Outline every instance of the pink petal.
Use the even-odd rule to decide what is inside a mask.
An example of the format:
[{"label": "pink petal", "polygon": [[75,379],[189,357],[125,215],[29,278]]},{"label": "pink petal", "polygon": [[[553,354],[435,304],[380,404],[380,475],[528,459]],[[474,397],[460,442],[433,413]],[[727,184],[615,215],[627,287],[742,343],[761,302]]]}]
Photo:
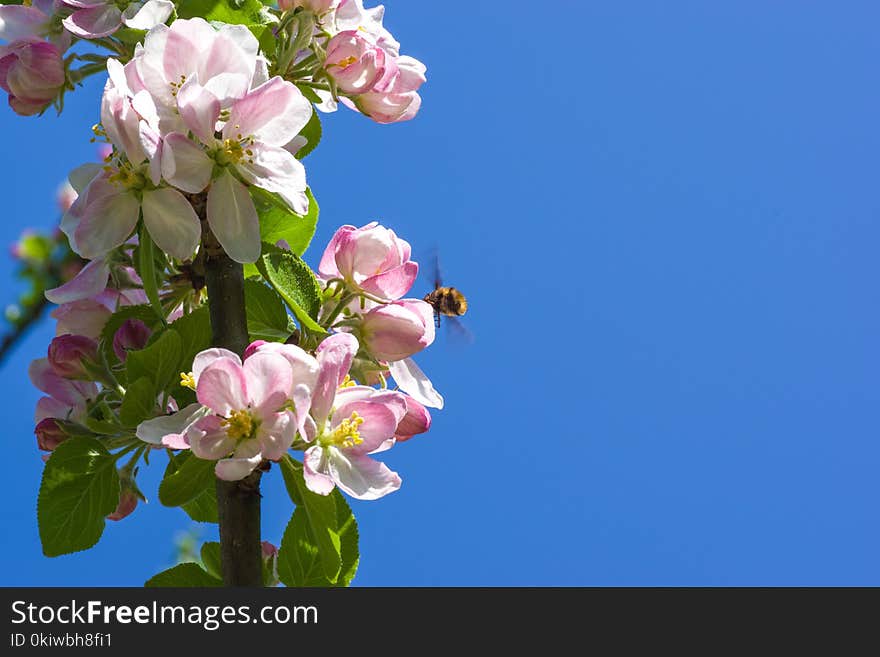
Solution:
[{"label": "pink petal", "polygon": [[177,96],[177,105],[181,116],[189,129],[207,145],[214,141],[215,126],[220,115],[221,107],[220,101],[210,92],[200,85],[197,79],[191,77],[179,90]]},{"label": "pink petal", "polygon": [[405,404],[401,398],[398,402],[404,411],[397,412],[388,404],[381,402],[366,400],[354,402],[338,406],[334,412],[331,425],[334,429],[341,421],[349,419],[355,411],[364,421],[359,430],[360,439],[364,442],[354,447],[345,449],[346,453],[366,454],[376,449],[385,441],[394,435],[399,422],[405,414]]},{"label": "pink petal", "polygon": [[124,243],[135,229],[139,216],[140,204],[133,194],[123,191],[99,199],[86,208],[85,215],[75,230],[75,240],[79,255],[90,259],[100,257]]},{"label": "pink petal", "polygon": [[34,419],[35,425],[47,418],[67,419],[72,410],[71,406],[51,397],[43,397],[38,400],[35,411]]},{"label": "pink petal", "polygon": [[244,361],[243,368],[249,399],[252,407],[258,409],[269,416],[277,411],[284,405],[292,388],[293,384],[291,369],[287,361],[280,355],[268,353],[257,353]]},{"label": "pink petal", "polygon": [[319,263],[318,272],[322,278],[327,279],[340,277],[340,271],[337,265],[337,258],[336,254],[339,247],[340,242],[346,239],[346,234],[357,230],[354,226],[348,225],[344,225],[336,231],[326,248]]},{"label": "pink petal", "polygon": [[361,283],[361,287],[367,292],[381,298],[393,300],[399,299],[409,292],[418,275],[419,267],[416,262],[409,261],[398,267],[393,268],[378,275],[368,278]]},{"label": "pink petal", "polygon": [[162,163],[162,175],[171,184],[186,192],[193,193],[200,193],[210,182],[214,163],[200,147],[183,134],[175,132],[165,136]]},{"label": "pink petal", "polygon": [[294,138],[305,126],[311,118],[312,110],[311,104],[293,84],[277,76],[249,92],[247,96],[233,104],[229,120],[224,129],[224,137],[236,138],[238,134],[257,137],[258,141],[270,146],[282,147]]},{"label": "pink petal", "polygon": [[170,415],[157,417],[143,422],[137,427],[136,434],[139,439],[150,444],[163,446],[173,449],[189,449],[190,445],[184,436],[191,426],[204,417],[207,411],[201,404],[191,404],[182,410]]},{"label": "pink petal", "polygon": [[444,405],[444,398],[435,389],[430,380],[411,358],[389,363],[389,368],[391,375],[401,390],[411,396],[416,400],[428,407],[442,409]]},{"label": "pink petal", "polygon": [[187,429],[186,438],[194,455],[206,460],[214,460],[225,457],[235,449],[236,441],[228,436],[218,416],[206,416]]},{"label": "pink petal", "polygon": [[121,27],[122,14],[114,4],[106,4],[89,8],[76,10],[73,14],[62,21],[65,28],[76,36],[87,39],[98,38],[112,34]]},{"label": "pink petal", "polygon": [[197,384],[197,397],[199,402],[223,416],[227,416],[233,411],[246,409],[248,405],[248,397],[247,384],[242,366],[233,360],[220,358],[202,371]]},{"label": "pink petal", "polygon": [[401,485],[401,480],[398,474],[392,471],[383,463],[361,454],[345,453],[330,447],[328,463],[331,476],[340,489],[357,499],[366,500],[375,500],[399,489]]},{"label": "pink petal", "polygon": [[191,204],[175,189],[166,187],[143,193],[142,205],[144,222],[154,242],[163,250],[179,260],[184,260],[192,256],[201,238],[201,224]]},{"label": "pink petal", "polygon": [[318,378],[312,396],[312,406],[311,413],[314,419],[320,423],[327,417],[333,404],[338,387],[344,380],[348,373],[359,346],[356,338],[350,334],[340,333],[326,338],[319,346],[316,352],[319,368]]},{"label": "pink petal", "polygon": [[234,178],[228,171],[224,171],[212,184],[208,193],[207,206],[208,221],[214,234],[230,258],[240,263],[253,263],[259,258],[261,251],[259,219],[248,189]]},{"label": "pink petal", "polygon": [[426,407],[406,394],[404,397],[407,410],[405,417],[399,423],[396,432],[396,439],[401,442],[408,440],[416,435],[427,432],[430,428],[432,423],[432,419],[430,414]]},{"label": "pink petal", "polygon": [[33,7],[10,5],[0,6],[0,38],[9,42],[24,38],[32,37],[38,34],[48,21],[48,15]]},{"label": "pink petal", "polygon": [[324,472],[328,468],[325,458],[325,451],[320,446],[315,446],[310,448],[305,452],[303,460],[304,469],[303,473],[305,482],[309,490],[317,494],[326,496],[330,494],[335,487],[335,483],[331,477]]},{"label": "pink petal", "polygon": [[231,351],[221,348],[212,348],[198,353],[195,357],[193,362],[192,371],[195,380],[198,381],[204,369],[215,362],[219,359],[224,358],[231,359],[241,366],[241,361],[238,355]]},{"label": "pink petal", "polygon": [[296,426],[295,419],[290,412],[276,413],[272,417],[264,419],[260,428],[258,437],[262,446],[262,453],[264,458],[274,461],[280,460],[291,446],[296,432]]},{"label": "pink petal", "polygon": [[305,192],[307,187],[305,169],[301,162],[285,149],[277,147],[272,147],[257,143],[250,147],[251,155],[237,165],[237,169],[247,181],[268,191],[279,194],[292,210],[302,216],[308,212],[309,202]]},{"label": "pink petal", "polygon": [[262,461],[264,457],[261,451],[262,446],[260,441],[253,439],[242,442],[236,447],[232,458],[227,458],[219,461],[215,467],[215,473],[218,478],[228,481],[238,481],[249,475]]},{"label": "pink petal", "polygon": [[96,296],[106,288],[110,273],[109,267],[101,257],[90,262],[78,272],[76,276],[62,286],[46,291],[45,296],[51,302],[57,304],[63,304],[86,299]]}]

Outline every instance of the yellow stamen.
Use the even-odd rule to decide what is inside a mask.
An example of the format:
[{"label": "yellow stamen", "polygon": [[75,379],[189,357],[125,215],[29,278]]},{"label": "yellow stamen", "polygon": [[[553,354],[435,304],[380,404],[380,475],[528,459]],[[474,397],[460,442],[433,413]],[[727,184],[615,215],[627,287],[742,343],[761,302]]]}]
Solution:
[{"label": "yellow stamen", "polygon": [[180,382],[181,387],[188,388],[194,391],[196,390],[196,382],[194,376],[192,372],[187,373],[181,372],[180,377],[181,381]]},{"label": "yellow stamen", "polygon": [[340,68],[344,68],[349,66],[354,63],[357,62],[357,58],[353,56],[349,56],[349,57],[342,59],[335,65]]},{"label": "yellow stamen", "polygon": [[346,388],[353,387],[357,386],[357,382],[352,379],[349,375],[346,375],[344,380],[339,386],[340,389]]},{"label": "yellow stamen", "polygon": [[234,440],[243,440],[251,437],[254,430],[254,421],[251,413],[247,410],[238,410],[232,412],[228,418],[221,421],[222,425],[226,427],[227,435]]},{"label": "yellow stamen", "polygon": [[350,448],[363,443],[363,439],[360,438],[358,429],[364,423],[364,419],[356,412],[353,412],[350,418],[342,421],[330,434],[326,439],[326,443],[345,448]]}]

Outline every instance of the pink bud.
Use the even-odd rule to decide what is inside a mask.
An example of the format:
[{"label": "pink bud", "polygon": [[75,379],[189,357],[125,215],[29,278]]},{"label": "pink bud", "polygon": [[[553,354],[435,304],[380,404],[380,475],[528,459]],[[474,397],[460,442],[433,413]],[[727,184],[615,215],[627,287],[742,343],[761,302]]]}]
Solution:
[{"label": "pink bud", "polygon": [[347,30],[337,34],[328,42],[325,68],[343,93],[353,95],[363,94],[371,90],[385,76],[387,55],[385,51],[369,39],[366,34],[356,30]]},{"label": "pink bud", "polygon": [[430,414],[425,406],[407,395],[404,395],[407,410],[405,415],[398,425],[395,437],[399,442],[407,441],[415,435],[427,432],[430,429],[432,421]]},{"label": "pink bud", "polygon": [[67,439],[68,435],[62,430],[57,420],[53,418],[47,418],[40,421],[36,426],[34,432],[36,436],[39,449],[50,452]]},{"label": "pink bud", "polygon": [[97,351],[98,346],[96,341],[86,336],[68,334],[59,336],[53,339],[48,348],[48,360],[53,370],[57,375],[67,379],[83,379],[88,380],[90,376],[86,368],[86,364],[96,362],[98,357]]},{"label": "pink bud", "polygon": [[117,357],[123,362],[126,360],[128,351],[133,351],[143,349],[146,345],[149,339],[152,334],[152,330],[143,322],[137,319],[129,319],[124,321],[115,334],[113,340],[113,350]]},{"label": "pink bud", "polygon": [[56,98],[64,86],[66,78],[61,52],[54,44],[34,38],[25,38],[0,47],[0,87],[8,92],[10,105],[15,112],[21,115],[33,115],[44,111]]},{"label": "pink bud", "polygon": [[251,343],[246,349],[243,356],[245,360],[256,353],[259,349],[259,348],[264,345],[268,343],[262,340],[258,340]]},{"label": "pink bud", "polygon": [[425,74],[426,68],[422,63],[413,58],[404,56],[397,59],[393,66],[387,66],[384,77],[370,90],[352,100],[357,109],[377,122],[383,124],[402,122],[412,119],[419,111],[421,104],[421,98],[417,91],[426,80]]},{"label": "pink bud", "polygon": [[408,299],[373,308],[363,316],[361,326],[361,336],[368,351],[379,360],[390,361],[398,361],[409,357],[425,348],[434,341],[435,333],[433,310],[425,301]]},{"label": "pink bud", "polygon": [[107,520],[119,521],[133,513],[139,501],[139,497],[133,488],[127,487],[123,482],[123,487],[117,507],[114,512],[107,516]]},{"label": "pink bud", "polygon": [[339,229],[329,243],[320,261],[319,272],[324,279],[341,278],[350,286],[381,298],[391,300],[401,298],[410,290],[418,274],[418,264],[411,260],[411,247],[409,243],[397,237],[393,231],[374,222],[359,228],[344,226]]},{"label": "pink bud", "polygon": [[278,552],[278,548],[271,543],[267,541],[262,541],[261,544],[262,554],[264,558],[271,558],[277,556]]}]

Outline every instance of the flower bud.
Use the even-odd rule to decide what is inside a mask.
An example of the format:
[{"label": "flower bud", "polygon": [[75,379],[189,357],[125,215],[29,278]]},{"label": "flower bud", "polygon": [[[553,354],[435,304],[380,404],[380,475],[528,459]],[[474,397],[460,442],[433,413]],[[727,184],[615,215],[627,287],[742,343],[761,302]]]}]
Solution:
[{"label": "flower bud", "polygon": [[329,243],[320,261],[319,272],[324,279],[343,278],[350,287],[362,290],[377,297],[390,300],[399,299],[410,290],[418,274],[418,264],[411,260],[411,247],[409,243],[397,237],[393,231],[374,222],[360,228],[348,225],[340,228]]},{"label": "flower bud", "polygon": [[433,310],[425,301],[409,299],[395,302],[373,308],[363,316],[360,328],[360,333],[367,350],[379,360],[390,361],[398,361],[409,357],[425,348],[434,341],[435,333]]},{"label": "flower bud", "polygon": [[68,436],[63,430],[55,418],[45,418],[36,425],[34,432],[36,436],[38,448],[44,451],[52,452],[60,444],[66,440]]},{"label": "flower bud", "polygon": [[124,485],[122,489],[117,507],[112,513],[107,516],[107,520],[119,521],[133,513],[139,501],[139,497],[134,489]]},{"label": "flower bud", "polygon": [[0,48],[0,87],[9,93],[9,105],[16,113],[27,116],[37,114],[45,110],[57,97],[63,88],[66,78],[61,52],[54,44],[34,38],[27,38],[18,40]]},{"label": "flower bud", "polygon": [[267,344],[267,342],[262,340],[256,340],[249,345],[246,349],[243,355],[243,359],[246,360],[257,352],[263,345]]},{"label": "flower bud", "polygon": [[88,364],[94,364],[98,358],[97,350],[98,346],[96,341],[86,336],[66,334],[54,338],[48,347],[48,359],[52,368],[57,375],[67,379],[82,379],[87,380],[91,378],[88,369]]},{"label": "flower bud", "polygon": [[432,420],[427,408],[420,403],[409,396],[405,394],[406,410],[406,415],[399,423],[396,431],[395,438],[400,442],[408,440],[415,435],[427,432],[431,426]]},{"label": "flower bud", "polygon": [[137,319],[129,319],[124,321],[114,335],[113,342],[113,348],[114,352],[121,362],[125,362],[128,351],[136,351],[144,348],[152,334],[152,330],[143,322]]},{"label": "flower bud", "polygon": [[425,65],[411,57],[399,57],[393,65],[387,66],[383,79],[376,83],[371,90],[353,99],[355,107],[361,112],[380,124],[403,122],[414,118],[421,106],[421,98],[417,91],[425,81]]},{"label": "flower bud", "polygon": [[266,580],[265,585],[271,587],[277,586],[280,582],[277,566],[278,548],[268,541],[262,541],[261,546],[262,551],[263,567],[264,576]]},{"label": "flower bud", "polygon": [[371,41],[364,33],[353,30],[337,33],[328,43],[325,70],[335,81],[339,90],[346,94],[356,95],[368,92],[382,79],[385,72],[387,54],[384,50]]}]

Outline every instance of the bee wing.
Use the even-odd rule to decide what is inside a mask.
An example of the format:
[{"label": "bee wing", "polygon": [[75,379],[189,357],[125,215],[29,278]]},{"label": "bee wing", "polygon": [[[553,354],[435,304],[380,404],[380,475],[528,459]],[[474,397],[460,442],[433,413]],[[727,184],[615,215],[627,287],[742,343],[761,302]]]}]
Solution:
[{"label": "bee wing", "polygon": [[473,332],[469,330],[459,318],[451,316],[443,316],[442,321],[446,326],[446,335],[449,342],[460,346],[472,344],[475,340]]}]

